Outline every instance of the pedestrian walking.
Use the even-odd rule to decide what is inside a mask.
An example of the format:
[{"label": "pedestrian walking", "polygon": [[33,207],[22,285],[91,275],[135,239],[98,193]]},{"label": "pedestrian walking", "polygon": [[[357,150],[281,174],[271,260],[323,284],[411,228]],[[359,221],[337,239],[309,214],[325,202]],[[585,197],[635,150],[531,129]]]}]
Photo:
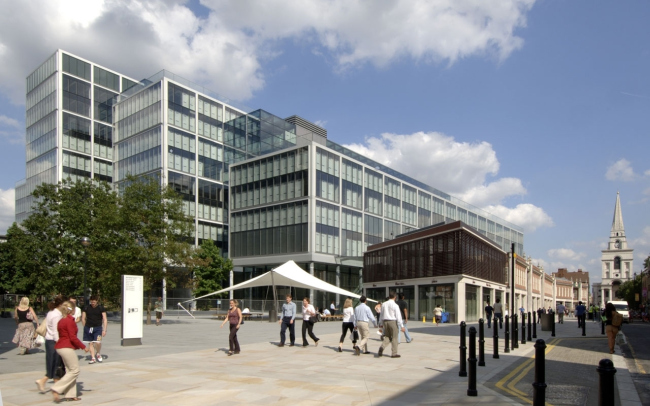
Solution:
[{"label": "pedestrian walking", "polygon": [[500,298],[496,298],[496,300],[494,306],[493,305],[495,318],[497,318],[499,322],[499,328],[502,329],[503,327],[503,305],[501,304],[501,300]]},{"label": "pedestrian walking", "polygon": [[541,322],[541,315],[544,314],[545,314],[545,312],[543,308],[538,308],[537,312],[538,316],[537,323],[540,324]]},{"label": "pedestrian walking", "polygon": [[565,314],[566,307],[561,303],[560,302],[557,306],[558,322],[561,324],[563,324],[563,322]]},{"label": "pedestrian walking", "polygon": [[161,320],[164,314],[162,297],[158,297],[158,299],[155,303],[155,309],[154,309],[156,316],[156,326],[160,326]]},{"label": "pedestrian walking", "polygon": [[62,317],[57,326],[59,338],[55,346],[56,351],[61,357],[66,369],[66,374],[50,388],[53,395],[54,402],[59,404],[62,400],[61,395],[67,401],[75,401],[82,400],[78,397],[77,388],[77,379],[80,372],[78,359],[75,350],[82,349],[86,352],[90,350],[77,337],[78,329],[73,317],[74,311],[74,306],[70,301],[65,301],[59,308],[62,314]]},{"label": "pedestrian walking", "polygon": [[371,321],[376,328],[378,325],[370,309],[366,304],[367,299],[364,295],[359,298],[360,304],[355,309],[354,315],[355,327],[358,332],[360,337],[355,349],[355,354],[359,356],[362,351],[365,354],[370,354],[367,348],[367,344],[369,336],[369,324]]},{"label": "pedestrian walking", "polygon": [[240,353],[240,348],[239,343],[237,337],[238,332],[243,319],[241,310],[238,307],[238,301],[235,299],[231,299],[229,303],[230,307],[228,312],[223,322],[220,327],[221,329],[227,321],[230,327],[229,342],[229,347],[228,356]]},{"label": "pedestrian walking", "polygon": [[491,328],[491,322],[494,309],[488,302],[485,302],[485,308],[484,308],[487,320],[487,327],[490,328]]},{"label": "pedestrian walking", "polygon": [[575,315],[577,316],[578,320],[578,328],[581,328],[586,319],[586,307],[581,300],[579,302],[575,309]]},{"label": "pedestrian walking", "polygon": [[378,325],[379,321],[381,310],[382,302],[380,301],[378,301],[374,308],[376,315],[376,319]]},{"label": "pedestrian walking", "polygon": [[281,325],[280,338],[280,342],[279,347],[283,347],[285,343],[286,337],[286,331],[288,327],[290,336],[290,342],[289,346],[295,346],[295,317],[297,312],[296,308],[296,304],[292,302],[292,296],[288,293],[285,298],[286,302],[282,307],[282,319],[278,321]]},{"label": "pedestrian walking", "polygon": [[391,358],[399,358],[398,349],[398,334],[399,330],[404,331],[404,328],[399,307],[395,302],[395,292],[390,292],[389,299],[382,306],[379,324],[383,329],[382,344],[378,351],[378,357],[381,357],[385,348],[390,344],[391,346]]},{"label": "pedestrian walking", "polygon": [[303,300],[302,316],[303,314],[302,333],[303,347],[309,346],[307,339],[307,332],[309,336],[314,342],[316,346],[318,346],[319,338],[316,337],[313,332],[313,328],[314,324],[318,321],[317,317],[317,313],[313,305],[310,304],[310,300],[307,296]]},{"label": "pedestrian walking", "polygon": [[615,339],[622,325],[623,317],[616,310],[615,306],[611,303],[606,303],[605,310],[604,314],[606,319],[605,322],[605,329],[608,340],[609,353],[612,354],[614,353],[615,343]]},{"label": "pedestrian walking", "polygon": [[[413,340],[409,333],[407,325],[408,319],[408,304],[405,299],[405,295],[401,292],[399,295],[399,300],[396,301],[396,303],[400,309],[400,313],[403,321],[403,330],[405,337],[407,343],[409,343]],[[398,333],[398,343],[401,343],[401,333]]]},{"label": "pedestrian walking", "polygon": [[89,305],[86,305],[82,314],[82,323],[84,326],[83,340],[89,344],[88,346],[90,350],[91,358],[88,364],[93,364],[96,362],[103,363],[103,358],[101,354],[101,342],[107,333],[107,317],[105,308],[98,303],[98,298],[96,295],[92,295],[89,301]]},{"label": "pedestrian walking", "polygon": [[12,342],[18,346],[19,350],[19,355],[24,355],[28,353],[30,349],[34,348],[35,328],[34,323],[38,327],[39,323],[38,318],[32,307],[29,306],[29,297],[22,297],[18,306],[15,307],[14,313],[14,317],[17,327]]},{"label": "pedestrian walking", "polygon": [[348,329],[352,337],[353,347],[355,349],[357,340],[354,337],[354,333],[355,319],[354,310],[352,306],[352,299],[347,298],[344,303],[342,314],[343,315],[342,328],[342,332],[338,349],[338,352],[342,352],[342,348],[344,340],[347,334]]},{"label": "pedestrian walking", "polygon": [[442,316],[443,310],[440,304],[438,304],[434,309],[434,318],[437,326],[438,325],[440,324],[442,320]]},{"label": "pedestrian walking", "polygon": [[45,348],[45,353],[46,371],[44,377],[35,381],[40,392],[45,392],[45,385],[50,378],[56,383],[61,377],[56,375],[59,367],[63,365],[62,360],[55,349],[55,343],[59,340],[58,327],[58,322],[62,319],[63,315],[59,308],[63,302],[62,296],[58,296],[48,303],[49,311],[46,316],[44,323],[46,323]]}]

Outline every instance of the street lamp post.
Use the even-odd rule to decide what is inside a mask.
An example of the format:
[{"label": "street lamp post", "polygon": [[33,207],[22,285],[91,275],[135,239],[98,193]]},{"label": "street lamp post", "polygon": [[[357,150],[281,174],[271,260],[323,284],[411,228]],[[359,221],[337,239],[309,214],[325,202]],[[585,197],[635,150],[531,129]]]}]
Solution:
[{"label": "street lamp post", "polygon": [[82,237],[81,239],[81,243],[84,248],[84,263],[83,284],[83,288],[84,306],[87,305],[88,301],[87,292],[87,281],[86,277],[87,265],[87,247],[91,245],[91,241],[90,238],[86,237]]}]

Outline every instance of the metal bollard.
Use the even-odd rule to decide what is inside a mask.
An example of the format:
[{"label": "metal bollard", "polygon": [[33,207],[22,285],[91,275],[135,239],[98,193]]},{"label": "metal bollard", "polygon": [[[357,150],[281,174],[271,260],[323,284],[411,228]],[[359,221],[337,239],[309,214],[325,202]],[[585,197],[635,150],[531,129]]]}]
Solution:
[{"label": "metal bollard", "polygon": [[586,316],[583,315],[582,318],[582,336],[586,336]]},{"label": "metal bollard", "polygon": [[552,332],[551,336],[554,337],[555,337],[555,313],[552,313]]},{"label": "metal bollard", "polygon": [[485,341],[484,336],[484,321],[481,317],[481,319],[479,319],[479,355],[478,366],[485,366],[484,345]]},{"label": "metal bollard", "polygon": [[531,319],[531,312],[528,312],[528,331],[527,340],[530,342],[532,342],[532,338],[531,336],[532,332]]},{"label": "metal bollard", "polygon": [[476,353],[476,328],[472,326],[469,330],[470,337],[469,348],[470,353],[468,361],[469,363],[469,374],[467,396],[477,396],[476,381],[476,375],[477,371],[476,368],[477,364]]},{"label": "metal bollard", "polygon": [[599,363],[597,370],[599,377],[599,389],[598,406],[615,406],[615,398],[614,377],[616,370],[613,365],[613,362],[609,359],[602,359]]},{"label": "metal bollard", "polygon": [[509,317],[507,314],[505,317],[505,346],[504,353],[508,353],[510,352],[509,335]]},{"label": "metal bollard", "polygon": [[533,333],[532,338],[537,338],[536,331],[537,317],[537,313],[535,312],[533,312]]},{"label": "metal bollard", "polygon": [[526,319],[525,314],[522,314],[522,326],[521,341],[521,345],[526,344],[526,326],[525,321],[526,323],[525,317]]},{"label": "metal bollard", "polygon": [[545,391],[547,386],[545,382],[545,353],[546,345],[543,339],[537,339],[535,346],[535,373],[533,387],[533,406],[545,406]]},{"label": "metal bollard", "polygon": [[499,359],[498,344],[499,340],[498,329],[499,331],[498,326],[497,324],[498,320],[495,316],[494,320],[493,339],[493,358],[495,359]]},{"label": "metal bollard", "polygon": [[515,313],[512,317],[511,321],[512,331],[513,329],[511,336],[511,349],[513,350],[517,348],[518,348],[518,337],[519,331],[518,324],[518,315]]},{"label": "metal bollard", "polygon": [[467,351],[466,342],[466,324],[464,320],[460,324],[460,364],[459,377],[467,377],[466,362],[466,349]]},{"label": "metal bollard", "polygon": [[605,335],[605,321],[603,320],[601,320],[601,334],[604,335]]}]

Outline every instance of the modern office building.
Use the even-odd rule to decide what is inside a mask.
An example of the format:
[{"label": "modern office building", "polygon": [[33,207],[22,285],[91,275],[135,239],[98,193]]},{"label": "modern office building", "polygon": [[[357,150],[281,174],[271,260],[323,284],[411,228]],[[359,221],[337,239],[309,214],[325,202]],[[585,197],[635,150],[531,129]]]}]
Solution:
[{"label": "modern office building", "polygon": [[[523,254],[524,235],[521,228],[328,140],[326,130],[298,116],[283,119],[265,111],[244,109],[202,87],[164,70],[144,80],[138,80],[58,49],[51,57],[27,77],[26,114],[26,179],[16,184],[16,219],[19,223],[28,216],[33,203],[32,192],[41,182],[56,183],[68,178],[95,178],[118,185],[128,175],[154,175],[183,195],[186,213],[195,218],[195,244],[211,238],[235,264],[234,283],[255,276],[290,259],[324,280],[348,290],[360,290],[363,251],[370,245],[393,239],[401,234],[442,222],[461,221],[505,251],[514,243],[518,254]],[[338,299],[317,292],[297,292],[314,297],[317,307]],[[235,293],[248,300],[264,298],[265,292],[261,289]]]}]

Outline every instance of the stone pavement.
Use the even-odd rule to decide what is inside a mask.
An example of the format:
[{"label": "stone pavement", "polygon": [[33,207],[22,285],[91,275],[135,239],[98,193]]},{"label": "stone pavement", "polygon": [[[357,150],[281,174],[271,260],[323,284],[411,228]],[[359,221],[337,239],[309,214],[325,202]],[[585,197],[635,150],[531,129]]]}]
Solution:
[{"label": "stone pavement", "polygon": [[[341,322],[321,322],[313,330],[321,340],[319,346],[278,348],[279,325],[265,321],[248,321],[241,328],[239,335],[242,353],[230,357],[226,355],[228,343],[228,326],[219,329],[220,322],[208,317],[194,319],[168,313],[162,326],[145,325],[142,346],[120,347],[120,324],[112,321],[102,349],[105,360],[102,364],[89,365],[85,359],[80,360],[81,370],[78,386],[85,405],[245,405],[253,404],[346,405],[468,405],[476,404],[507,405],[531,404],[532,376],[527,364],[534,355],[533,343],[522,344],[508,355],[503,353],[503,329],[499,341],[500,359],[492,359],[492,329],[486,329],[485,353],[486,367],[477,367],[477,397],[467,397],[467,378],[459,377],[459,325],[435,325],[410,320],[408,328],[415,341],[399,346],[400,358],[391,360],[389,348],[381,359],[375,356],[380,341],[375,329],[371,329],[370,355],[353,356],[351,339],[346,338],[343,354],[337,352]],[[616,378],[621,405],[641,405],[622,357],[618,355],[610,356],[597,324],[587,323],[587,338],[581,338],[575,319],[570,319],[557,327],[555,341],[551,341],[550,332],[537,332],[547,343],[547,401],[552,404],[591,404],[598,391],[596,365],[601,358],[613,358],[617,371]],[[51,394],[38,394],[34,380],[43,376],[44,356],[43,351],[20,357],[11,341],[15,325],[13,319],[0,319],[0,391],[4,406],[51,404]],[[296,324],[297,344],[301,344],[300,321]]]}]

